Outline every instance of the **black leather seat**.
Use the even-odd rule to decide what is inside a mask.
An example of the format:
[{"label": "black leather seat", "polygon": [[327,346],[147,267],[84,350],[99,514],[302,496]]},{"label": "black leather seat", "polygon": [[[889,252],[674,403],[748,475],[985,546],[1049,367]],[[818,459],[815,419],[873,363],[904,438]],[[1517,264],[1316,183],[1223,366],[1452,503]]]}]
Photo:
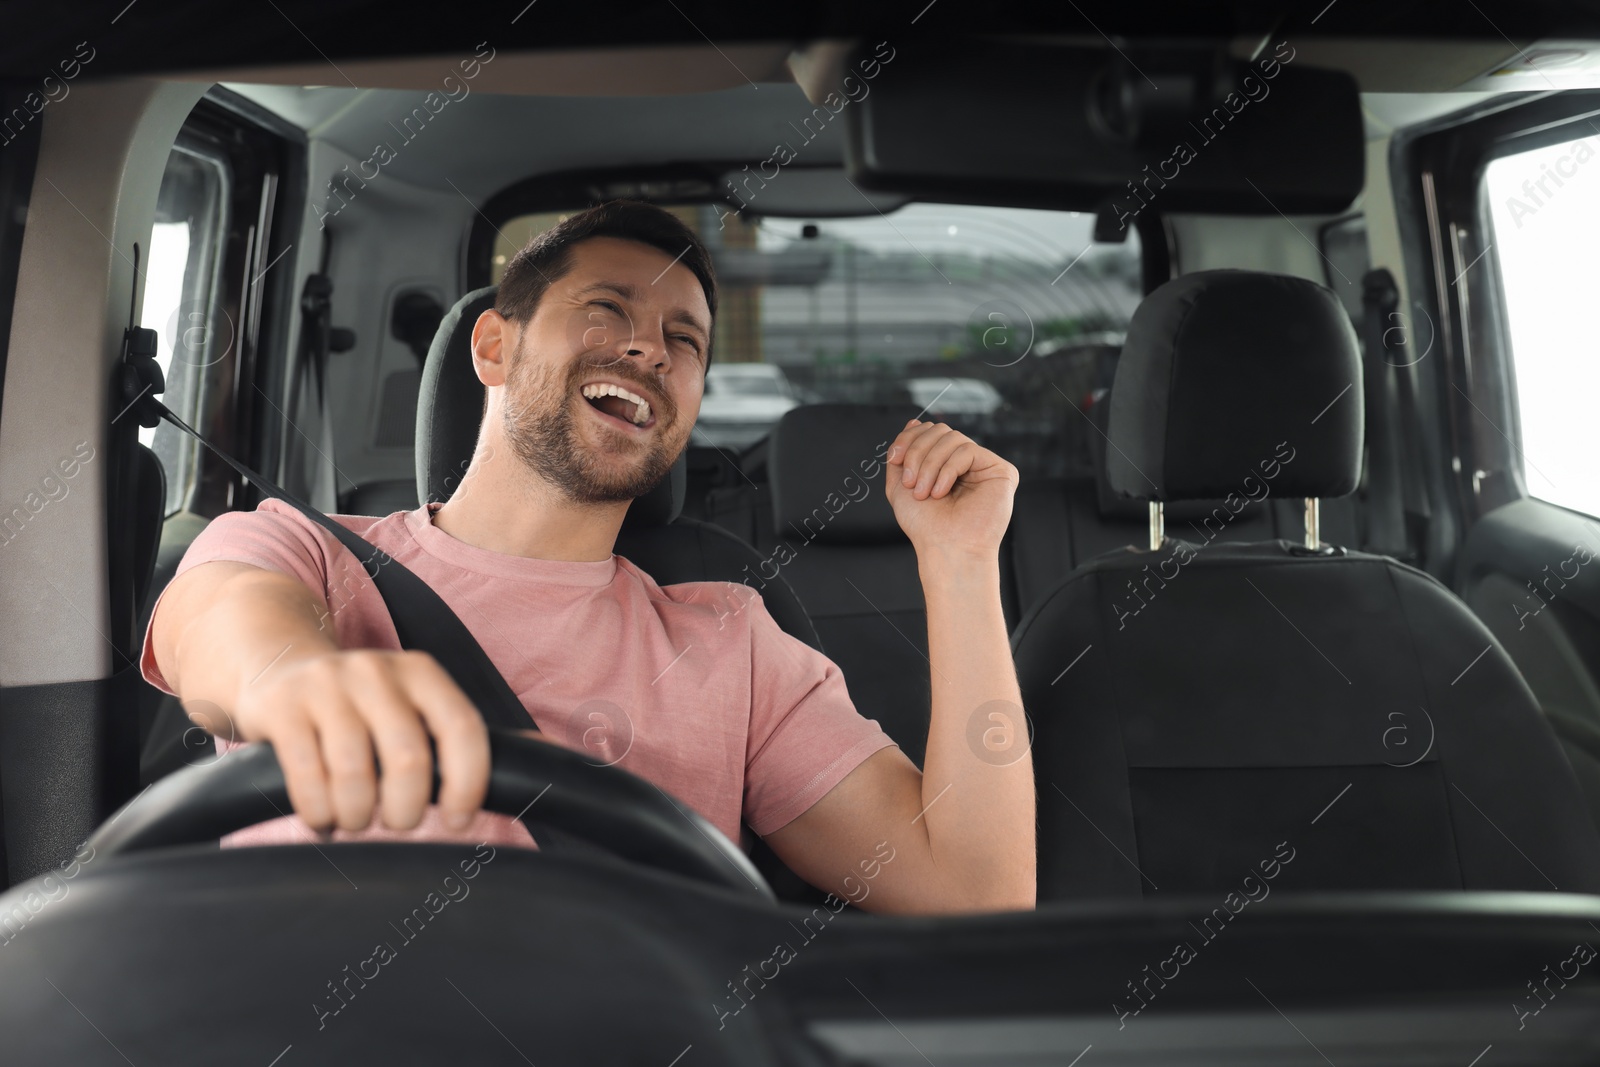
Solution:
[{"label": "black leather seat", "polygon": [[[1166,543],[1160,551],[1127,549],[1100,557],[1071,575],[1025,617],[1012,639],[1024,700],[1035,727],[1033,755],[1039,783],[1039,899],[1186,892],[1227,894],[1272,870],[1276,888],[1600,890],[1600,844],[1572,771],[1522,677],[1482,623],[1451,593],[1428,575],[1385,557],[1280,540],[1247,544]],[[1132,319],[1112,398],[1108,478],[1121,496],[1164,499],[1337,496],[1356,488],[1362,439],[1361,370],[1354,335],[1332,292],[1305,280],[1241,271],[1215,271],[1178,278],[1151,293]]]}]

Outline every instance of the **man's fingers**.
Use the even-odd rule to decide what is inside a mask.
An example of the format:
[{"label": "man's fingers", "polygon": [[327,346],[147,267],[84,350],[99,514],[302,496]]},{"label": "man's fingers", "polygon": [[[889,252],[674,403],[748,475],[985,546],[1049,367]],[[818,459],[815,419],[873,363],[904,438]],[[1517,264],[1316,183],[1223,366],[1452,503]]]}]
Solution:
[{"label": "man's fingers", "polygon": [[292,810],[314,829],[325,830],[331,827],[334,820],[327,777],[320,749],[318,734],[309,717],[299,714],[286,714],[274,723],[269,739],[284,774]]},{"label": "man's fingers", "polygon": [[932,486],[929,495],[934,498],[941,498],[950,492],[958,479],[972,469],[977,460],[978,452],[976,444],[969,441],[964,443],[961,451],[944,464],[937,480]]},{"label": "man's fingers", "polygon": [[357,709],[369,727],[376,748],[379,766],[378,801],[384,825],[395,830],[410,830],[419,823],[431,796],[433,756],[420,710],[387,670],[374,670],[370,682],[357,688]]},{"label": "man's fingers", "polygon": [[490,766],[487,728],[480,714],[445,671],[427,653],[359,650],[310,657],[247,693],[233,715],[244,737],[274,742],[294,809],[308,825],[323,831],[333,826],[355,832],[370,827],[375,806],[381,808],[383,826],[397,830],[414,829],[421,821],[431,799],[434,759],[438,760],[441,784],[438,804],[447,826],[462,830],[480,810],[487,792]]},{"label": "man's fingers", "polygon": [[886,462],[892,465],[901,465],[905,463],[908,447],[920,434],[933,425],[913,419],[909,421],[894,438],[885,456]]},{"label": "man's fingers", "polygon": [[971,440],[958,432],[951,431],[934,442],[920,463],[914,487],[914,494],[917,499],[926,499],[941,481],[947,487],[971,465],[975,446]]},{"label": "man's fingers", "polygon": [[340,694],[331,694],[313,713],[325,767],[327,771],[335,821],[342,830],[361,830],[369,825],[376,797],[376,778],[373,760],[373,741],[366,724],[353,705]]},{"label": "man's fingers", "polygon": [[407,691],[437,743],[441,782],[438,804],[448,827],[462,829],[481,807],[487,792],[490,769],[490,758],[487,727],[480,713],[445,671],[429,655],[417,654],[407,658],[402,674]]},{"label": "man's fingers", "polygon": [[903,461],[902,484],[909,488],[915,484],[915,480],[921,471],[928,453],[939,440],[953,432],[947,425],[940,423],[927,423],[916,428],[914,437],[909,441]]}]

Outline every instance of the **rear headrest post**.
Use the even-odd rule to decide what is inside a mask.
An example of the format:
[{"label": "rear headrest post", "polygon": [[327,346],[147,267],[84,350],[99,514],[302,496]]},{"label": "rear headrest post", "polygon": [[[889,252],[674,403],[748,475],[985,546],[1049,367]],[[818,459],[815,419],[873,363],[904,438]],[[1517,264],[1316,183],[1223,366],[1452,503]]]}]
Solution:
[{"label": "rear headrest post", "polygon": [[1156,551],[1162,548],[1164,541],[1164,510],[1162,501],[1153,500],[1148,503],[1149,513],[1149,547],[1151,551]]},{"label": "rear headrest post", "polygon": [[1304,544],[1307,549],[1316,550],[1321,547],[1320,532],[1320,499],[1315,497],[1305,497],[1304,502]]}]

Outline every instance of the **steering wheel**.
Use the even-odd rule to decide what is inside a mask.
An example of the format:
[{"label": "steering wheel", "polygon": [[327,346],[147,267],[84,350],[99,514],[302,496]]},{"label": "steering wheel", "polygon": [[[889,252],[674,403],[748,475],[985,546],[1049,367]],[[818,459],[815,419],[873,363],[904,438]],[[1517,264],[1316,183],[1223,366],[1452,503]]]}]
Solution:
[{"label": "steering wheel", "polygon": [[[537,800],[538,823],[571,833],[628,860],[775,902],[775,894],[748,857],[712,824],[650,782],[618,767],[594,765],[575,750],[541,739],[534,732],[490,729],[491,775],[484,810],[515,817],[525,815]],[[269,742],[234,750],[215,762],[172,773],[123,806],[88,841],[97,853],[116,855],[202,842],[285,814],[290,808],[284,775]],[[434,798],[440,783],[435,769]]]}]

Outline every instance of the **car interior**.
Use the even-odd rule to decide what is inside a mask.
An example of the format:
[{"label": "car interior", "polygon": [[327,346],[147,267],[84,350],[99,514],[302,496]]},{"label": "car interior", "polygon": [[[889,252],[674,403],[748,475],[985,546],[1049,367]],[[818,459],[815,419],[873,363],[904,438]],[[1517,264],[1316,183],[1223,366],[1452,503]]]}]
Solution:
[{"label": "car interior", "polygon": [[[1591,402],[1600,385],[1589,289],[1600,202],[1600,9],[1551,3],[1254,4],[834,6],[737,11],[679,0],[603,16],[534,2],[469,13],[281,2],[235,12],[137,2],[119,10],[34,19],[0,57],[0,769],[0,1010],[8,1063],[519,1063],[907,1065],[1583,1063],[1600,1047],[1600,742],[1600,483]],[[1038,805],[1036,909],[930,918],[872,915],[800,879],[751,829],[734,842],[646,779],[496,726],[488,809],[521,818],[538,799],[548,850],[353,842],[219,849],[219,837],[287,811],[288,792],[270,747],[219,754],[202,720],[141,678],[140,653],[155,603],[208,523],[283,494],[327,515],[383,516],[451,498],[469,467],[486,401],[470,360],[473,328],[518,249],[574,212],[621,197],[666,207],[710,249],[721,297],[703,403],[688,446],[658,487],[631,503],[615,550],[662,585],[712,581],[756,591],[782,630],[837,663],[855,705],[921,767],[930,732],[930,653],[922,571],[882,487],[886,446],[911,418],[947,422],[1019,469],[999,587],[1028,726]]]}]

